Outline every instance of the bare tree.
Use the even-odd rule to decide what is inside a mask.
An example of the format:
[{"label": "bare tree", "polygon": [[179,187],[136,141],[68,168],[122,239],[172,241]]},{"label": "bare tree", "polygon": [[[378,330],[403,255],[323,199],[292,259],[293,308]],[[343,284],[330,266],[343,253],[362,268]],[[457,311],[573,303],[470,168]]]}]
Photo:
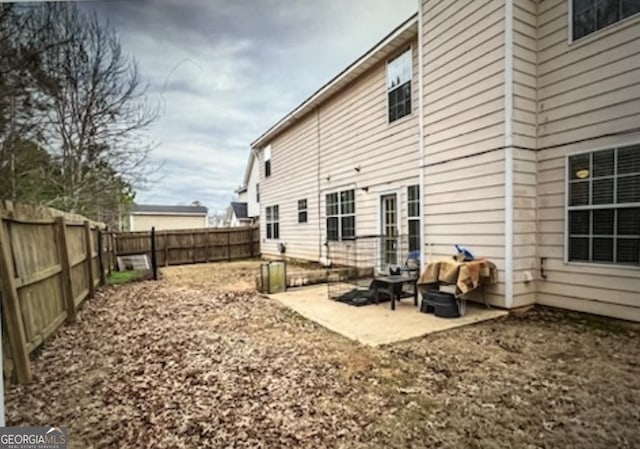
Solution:
[{"label": "bare tree", "polygon": [[[95,202],[96,185],[110,179],[98,179],[101,173],[108,173],[112,180],[118,179],[130,185],[139,185],[143,183],[148,172],[146,162],[153,145],[145,133],[157,116],[157,109],[149,106],[146,95],[147,87],[141,80],[135,60],[124,54],[116,32],[110,25],[100,22],[96,15],[82,11],[73,3],[49,3],[39,7],[40,20],[47,23],[48,41],[67,43],[61,46],[52,46],[42,53],[39,62],[38,87],[50,102],[51,107],[47,109],[46,133],[54,159],[60,166],[61,176],[55,180],[59,183],[60,198],[57,205],[67,210],[82,213],[91,202]],[[102,170],[106,166],[110,170]]]}]

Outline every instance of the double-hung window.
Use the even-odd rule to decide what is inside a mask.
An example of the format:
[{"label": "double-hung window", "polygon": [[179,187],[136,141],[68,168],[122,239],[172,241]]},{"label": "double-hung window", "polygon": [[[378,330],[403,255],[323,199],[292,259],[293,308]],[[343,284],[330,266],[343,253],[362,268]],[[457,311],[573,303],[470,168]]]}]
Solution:
[{"label": "double-hung window", "polygon": [[298,200],[298,223],[307,223],[308,216],[307,213],[307,200],[305,199],[300,199],[302,200]]},{"label": "double-hung window", "polygon": [[266,239],[279,239],[279,206],[277,205],[266,207]]},{"label": "double-hung window", "polygon": [[640,0],[570,0],[572,3],[572,39],[575,40],[611,25],[625,18],[635,14],[640,13]]},{"label": "double-hung window", "polygon": [[633,265],[640,266],[640,145],[636,145],[568,156],[568,260],[573,261]]},{"label": "double-hung window", "polygon": [[418,185],[408,186],[407,192],[408,194],[407,200],[408,199],[407,205],[408,209],[408,237],[409,251],[420,250],[420,218],[419,216],[420,190]]},{"label": "double-hung window", "polygon": [[332,241],[336,241],[355,238],[355,191],[352,189],[344,191],[332,193],[326,195],[326,210],[327,240]]},{"label": "double-hung window", "polygon": [[389,123],[411,114],[411,95],[412,91],[411,86],[413,66],[412,65],[412,51],[409,49],[387,63],[387,85],[388,107],[388,119]]}]

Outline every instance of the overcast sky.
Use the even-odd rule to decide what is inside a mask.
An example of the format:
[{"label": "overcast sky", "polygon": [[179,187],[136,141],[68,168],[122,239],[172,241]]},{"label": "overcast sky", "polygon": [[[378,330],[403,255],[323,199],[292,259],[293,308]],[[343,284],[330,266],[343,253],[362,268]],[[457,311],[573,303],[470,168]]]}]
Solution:
[{"label": "overcast sky", "polygon": [[150,132],[159,145],[152,155],[152,163],[164,164],[159,180],[144,191],[138,193],[137,203],[186,204],[198,199],[213,212],[222,211],[234,197],[233,191],[241,184],[251,142],[418,9],[415,0],[111,0],[85,3],[115,27],[126,50],[136,57],[143,75],[150,83],[151,100],[159,102],[164,112]]}]

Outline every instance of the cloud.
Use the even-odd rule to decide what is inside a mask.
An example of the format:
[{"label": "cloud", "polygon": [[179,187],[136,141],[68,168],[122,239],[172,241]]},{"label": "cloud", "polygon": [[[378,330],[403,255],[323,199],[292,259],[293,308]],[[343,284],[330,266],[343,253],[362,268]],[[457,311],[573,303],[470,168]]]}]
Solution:
[{"label": "cloud", "polygon": [[196,199],[215,210],[222,210],[234,196],[233,192],[242,181],[251,142],[415,11],[417,0],[325,0],[321,2],[301,0],[135,0],[84,2],[80,7],[91,9],[114,26],[126,51],[134,56],[142,74],[149,82],[149,98],[161,106],[163,114],[150,130],[153,137],[159,144],[152,156],[153,162],[164,164],[160,179],[138,194],[138,201],[187,204]]}]

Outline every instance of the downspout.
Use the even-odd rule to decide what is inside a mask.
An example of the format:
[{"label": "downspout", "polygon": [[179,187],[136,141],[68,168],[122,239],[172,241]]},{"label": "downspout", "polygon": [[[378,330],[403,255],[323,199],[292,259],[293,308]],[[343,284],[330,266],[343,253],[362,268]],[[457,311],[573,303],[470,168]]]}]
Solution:
[{"label": "downspout", "polygon": [[424,87],[423,46],[423,0],[418,0],[418,78],[419,82],[418,89],[418,99],[419,155],[420,161],[419,184],[419,208],[420,240],[420,266],[423,270],[426,266],[424,247],[426,243],[425,235],[424,204],[425,193],[424,188],[425,172],[424,147]]},{"label": "downspout", "polygon": [[316,112],[317,156],[317,209],[318,231],[318,261],[321,262],[323,255],[322,246],[323,248],[322,235],[321,205],[321,180],[320,182],[321,166],[320,164],[321,160],[320,129],[320,115],[319,106],[316,106]]},{"label": "downspout", "polygon": [[513,147],[513,131],[512,127],[513,113],[513,0],[505,0],[505,71],[504,75],[505,91],[505,126],[504,130],[505,136],[505,242],[505,307],[510,309],[513,305],[514,280],[513,259],[513,242],[514,232],[513,221],[514,189],[513,180],[514,176]]}]

